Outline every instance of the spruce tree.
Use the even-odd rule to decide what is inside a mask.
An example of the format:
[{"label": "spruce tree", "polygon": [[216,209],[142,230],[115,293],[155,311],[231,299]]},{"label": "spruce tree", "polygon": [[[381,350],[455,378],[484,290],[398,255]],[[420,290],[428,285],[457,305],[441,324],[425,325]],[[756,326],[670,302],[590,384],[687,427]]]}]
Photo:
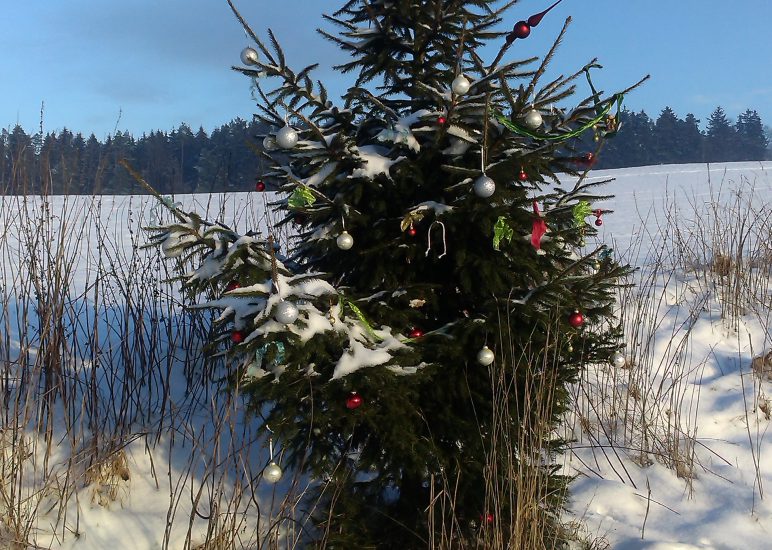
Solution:
[{"label": "spruce tree", "polygon": [[760,117],[756,111],[748,109],[743,113],[739,115],[735,127],[737,134],[739,152],[739,156],[737,160],[765,160],[768,143]]},{"label": "spruce tree", "polygon": [[683,145],[683,157],[678,161],[684,163],[697,163],[703,161],[704,153],[704,136],[699,128],[699,121],[692,113],[688,113],[681,124],[680,133]]},{"label": "spruce tree", "polygon": [[[572,107],[569,98],[598,65],[593,62],[571,74],[547,80],[543,75],[567,29],[551,25],[556,45],[541,59],[514,60],[518,48],[530,54],[525,38],[540,25],[548,10],[519,21],[510,14],[514,2],[443,0],[350,0],[326,19],[339,32],[319,31],[351,57],[336,70],[353,78],[340,106],[311,75],[314,66],[292,71],[272,33],[269,46],[242,21],[255,44],[243,51],[240,71],[252,78],[261,121],[273,129],[262,138],[266,168],[260,179],[279,187],[280,197],[272,206],[283,217],[271,234],[241,233],[170,205],[174,222],[154,228],[153,242],[168,256],[197,262],[185,272],[183,287],[205,299],[201,306],[221,309],[212,346],[230,360],[232,385],[244,395],[282,453],[263,475],[274,482],[284,468],[307,476],[315,482],[303,508],[315,524],[305,535],[321,546],[355,548],[424,548],[443,540],[460,546],[553,548],[560,539],[558,520],[568,479],[558,474],[554,459],[566,446],[557,424],[570,403],[568,388],[587,363],[619,358],[620,331],[614,317],[615,289],[627,271],[596,236],[605,216],[599,183],[585,180],[596,153],[576,148],[583,136],[615,134],[622,94],[603,95],[593,90]],[[528,498],[516,474],[527,469],[539,474]],[[290,227],[296,234],[287,242],[280,229]],[[497,46],[484,59],[482,49],[486,43]]]},{"label": "spruce tree", "polygon": [[654,142],[655,148],[654,153],[657,164],[672,164],[680,162],[683,155],[684,143],[679,131],[683,122],[677,116],[673,110],[669,107],[665,107],[661,112],[654,125]]},{"label": "spruce tree", "polygon": [[737,134],[735,129],[729,121],[722,107],[718,106],[708,119],[705,142],[705,153],[707,162],[729,162],[738,160],[739,154],[737,143]]}]

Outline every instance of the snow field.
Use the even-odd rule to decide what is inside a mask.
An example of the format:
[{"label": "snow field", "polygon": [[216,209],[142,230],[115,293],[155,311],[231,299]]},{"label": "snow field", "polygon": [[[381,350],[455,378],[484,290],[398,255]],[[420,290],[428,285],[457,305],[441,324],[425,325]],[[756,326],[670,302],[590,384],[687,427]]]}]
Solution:
[{"label": "snow field", "polygon": [[[307,483],[288,472],[277,486],[262,481],[261,472],[268,460],[267,433],[246,411],[239,398],[220,391],[227,367],[206,359],[207,317],[182,314],[186,302],[157,250],[142,250],[147,235],[140,229],[163,215],[152,197],[4,197],[0,203],[0,328],[0,384],[6,404],[0,448],[0,547],[23,541],[46,549],[195,548],[206,543],[239,548],[289,548],[308,526],[290,521]],[[771,348],[768,211],[772,192],[771,163],[647,167],[591,172],[591,179],[617,178],[606,189],[616,197],[600,205],[610,210],[598,239],[640,269],[632,278],[639,286],[621,291],[628,363],[623,369],[592,364],[576,389],[577,403],[570,426],[577,443],[565,459],[565,471],[576,476],[567,520],[582,520],[589,538],[622,550],[767,549],[772,517],[767,493],[772,475],[767,437],[770,384],[751,375],[750,359]],[[173,197],[187,210],[208,211],[235,229],[266,228],[277,220],[267,218],[269,194],[240,193],[226,195]]]}]

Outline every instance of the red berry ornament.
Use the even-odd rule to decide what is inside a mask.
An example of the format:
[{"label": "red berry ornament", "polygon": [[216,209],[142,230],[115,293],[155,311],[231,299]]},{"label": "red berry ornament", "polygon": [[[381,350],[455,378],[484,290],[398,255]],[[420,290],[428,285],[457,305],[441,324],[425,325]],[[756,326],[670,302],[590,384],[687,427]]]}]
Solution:
[{"label": "red berry ornament", "polygon": [[441,115],[437,119],[437,124],[440,125],[445,125],[447,121],[446,117]]},{"label": "red berry ornament", "polygon": [[416,236],[417,232],[417,231],[413,225],[411,224],[407,231],[408,235],[412,237]]},{"label": "red berry ornament", "polygon": [[599,219],[596,219],[594,223],[595,223],[596,226],[602,226],[603,224],[603,220],[601,218],[597,218]]},{"label": "red berry ornament", "polygon": [[528,177],[528,176],[525,171],[521,168],[519,173],[518,176],[519,181],[527,181]]},{"label": "red berry ornament", "polygon": [[577,165],[583,166],[589,168],[593,166],[596,161],[596,157],[591,151],[579,157],[574,158]]},{"label": "red berry ornament", "polygon": [[228,292],[232,291],[241,287],[240,283],[237,281],[231,281],[225,286],[225,291]]},{"label": "red berry ornament", "polygon": [[265,183],[261,180],[257,180],[255,188],[256,188],[256,191],[261,192],[265,191],[266,187]]},{"label": "red berry ornament", "polygon": [[486,514],[484,519],[487,524],[491,524],[494,523],[495,518],[493,514],[491,513],[487,513],[489,514]]},{"label": "red berry ornament", "polygon": [[511,34],[516,38],[523,39],[527,38],[530,34],[531,30],[531,27],[528,22],[524,21],[518,21],[515,25]]},{"label": "red berry ornament", "polygon": [[231,333],[231,341],[236,344],[242,343],[244,341],[245,337],[245,333],[242,331],[236,330]]},{"label": "red berry ornament", "polygon": [[409,331],[409,337],[413,339],[419,338],[423,336],[424,336],[424,332],[419,328],[415,327]]},{"label": "red berry ornament", "polygon": [[582,314],[577,309],[569,316],[568,321],[571,326],[575,328],[578,328],[582,326],[584,322],[584,318]]},{"label": "red berry ornament", "polygon": [[596,216],[595,225],[599,227],[603,225],[602,217],[603,211],[599,209],[594,211],[594,215]]},{"label": "red berry ornament", "polygon": [[349,410],[353,410],[359,408],[363,403],[363,398],[356,392],[352,392],[347,398],[345,404]]},{"label": "red berry ornament", "polygon": [[512,32],[507,35],[506,40],[508,43],[512,43],[516,38],[525,39],[530,35],[531,27],[536,27],[542,20],[545,15],[563,0],[558,0],[549,7],[541,12],[540,12],[529,17],[527,21],[518,21],[513,28]]}]

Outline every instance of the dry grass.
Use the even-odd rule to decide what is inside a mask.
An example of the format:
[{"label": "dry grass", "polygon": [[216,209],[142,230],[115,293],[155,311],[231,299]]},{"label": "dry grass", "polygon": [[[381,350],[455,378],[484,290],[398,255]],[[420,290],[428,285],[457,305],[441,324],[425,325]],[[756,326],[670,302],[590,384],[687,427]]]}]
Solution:
[{"label": "dry grass", "polygon": [[[0,391],[5,409],[0,426],[0,547],[23,548],[80,535],[78,508],[84,485],[95,502],[108,506],[119,503],[135,481],[128,450],[131,445],[145,445],[148,456],[163,457],[165,462],[154,464],[154,483],[168,487],[167,529],[162,548],[172,548],[172,524],[185,526],[188,549],[300,548],[307,525],[297,521],[307,485],[301,479],[288,479],[268,507],[261,507],[259,486],[265,440],[257,427],[248,427],[238,395],[219,392],[222,366],[201,354],[201,343],[208,339],[208,319],[200,312],[184,313],[185,300],[154,250],[145,251],[141,226],[150,223],[147,210],[130,203],[129,226],[114,234],[112,217],[118,215],[109,197],[61,198],[45,196],[4,198],[0,205],[0,304]],[[696,199],[684,208],[670,203],[661,224],[667,242],[650,235],[652,253],[643,262],[640,243],[628,252],[628,260],[645,265],[636,275],[636,286],[620,291],[627,360],[623,368],[591,364],[575,393],[574,432],[596,447],[598,460],[607,460],[622,481],[629,481],[622,456],[631,456],[644,466],[655,460],[667,465],[688,483],[702,472],[697,455],[699,390],[707,359],[693,357],[692,331],[699,318],[713,315],[732,331],[744,314],[770,328],[770,205],[753,204],[751,182],[741,182],[740,191],[719,186],[705,202]],[[543,441],[551,435],[544,418],[552,403],[549,379],[534,375],[526,384],[528,391],[518,407],[543,412],[530,417],[531,425],[511,437],[508,400],[512,398],[499,371],[491,369],[492,398],[500,403],[490,444],[497,450],[486,459],[490,510],[498,509],[499,499],[519,498],[509,517],[478,523],[479,539],[459,543],[452,496],[438,488],[454,486],[454,480],[438,480],[430,514],[438,533],[430,548],[540,548],[545,536]],[[761,353],[746,361],[755,399],[747,404],[747,416],[769,419],[771,406],[760,382],[772,373],[769,340]],[[262,205],[247,205],[239,214],[246,225],[257,226],[260,220],[248,219],[249,212],[265,212]],[[586,541],[580,547],[604,549],[604,542],[573,535]],[[676,309],[678,321],[665,333],[661,325]],[[202,208],[225,214],[214,198]],[[750,431],[748,439],[755,448],[764,434]],[[86,261],[86,280],[77,280],[76,271]],[[530,358],[507,358],[509,369]],[[510,462],[491,459],[510,455]]]},{"label": "dry grass", "polygon": [[[176,547],[172,524],[188,534],[186,548],[195,540],[209,548],[239,548],[255,546],[260,539],[270,537],[281,502],[266,510],[258,510],[260,458],[266,454],[259,426],[246,424],[243,404],[222,392],[223,366],[203,354],[203,344],[209,337],[209,318],[202,312],[189,313],[172,275],[155,250],[142,250],[146,237],[141,228],[151,224],[152,213],[136,198],[35,196],[4,196],[0,201],[0,392],[4,412],[0,426],[0,547],[57,547],[62,540],[81,535],[80,507],[92,501],[106,507],[122,504],[135,481],[129,459],[130,447],[149,457],[160,457],[169,462],[153,464],[153,484],[167,489],[169,527],[164,535],[163,548]],[[259,227],[264,206],[246,203],[236,213],[237,222]],[[221,218],[226,210],[220,198],[212,195],[199,209]],[[263,548],[292,548],[292,536],[273,536],[276,543]],[[115,224],[115,216],[128,216],[128,225]]]},{"label": "dry grass", "polygon": [[[624,324],[626,364],[622,369],[607,365],[590,365],[584,379],[576,388],[573,424],[578,446],[593,445],[597,462],[604,462],[621,482],[634,484],[624,468],[625,456],[644,467],[656,461],[672,469],[692,489],[692,480],[705,471],[696,451],[705,444],[699,440],[697,416],[706,364],[717,359],[711,353],[695,357],[693,331],[699,321],[713,321],[737,341],[737,349],[748,348],[741,329],[742,320],[757,323],[766,331],[767,344],[772,336],[772,325],[769,318],[772,302],[770,250],[770,206],[755,196],[753,183],[744,178],[739,181],[708,182],[705,191],[685,203],[668,196],[659,216],[654,210],[641,214],[641,226],[654,219],[654,224],[624,254],[625,261],[642,267],[631,278],[632,287],[620,289],[620,314]],[[760,426],[759,417],[769,419],[770,405],[759,381],[772,370],[767,364],[772,358],[762,354],[749,364],[755,376],[752,402],[745,402],[750,447],[758,448],[764,431],[751,432],[750,425]],[[763,490],[758,472],[759,456],[755,456],[760,495]],[[748,365],[748,358],[740,353],[738,363]],[[745,370],[739,373],[740,383],[745,385]]]}]

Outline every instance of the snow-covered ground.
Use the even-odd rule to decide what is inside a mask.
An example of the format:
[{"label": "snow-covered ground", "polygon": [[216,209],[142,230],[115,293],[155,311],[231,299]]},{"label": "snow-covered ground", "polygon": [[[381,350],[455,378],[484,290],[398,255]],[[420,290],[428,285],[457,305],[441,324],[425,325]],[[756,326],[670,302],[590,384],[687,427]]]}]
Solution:
[{"label": "snow-covered ground", "polygon": [[[768,206],[772,201],[772,162],[707,165],[659,166],[592,172],[591,179],[616,178],[606,189],[616,197],[601,204],[609,210],[597,240],[613,245],[616,254],[642,268],[636,276],[643,284],[625,295],[629,308],[624,317],[630,338],[625,368],[593,365],[576,391],[578,403],[573,422],[574,450],[565,456],[565,471],[575,476],[568,519],[583,521],[589,538],[604,538],[612,548],[624,550],[771,549],[772,511],[772,449],[766,435],[772,382],[751,376],[751,358],[772,349],[770,286],[759,275],[745,294],[755,296],[736,321],[728,316],[721,281],[707,270],[719,244],[747,231],[736,220],[756,216],[755,224],[767,237],[750,232],[745,246],[769,244]],[[30,527],[24,537],[42,547],[88,550],[116,549],[193,548],[216,529],[237,531],[245,548],[263,547],[265,528],[272,525],[285,493],[303,491],[289,479],[272,486],[259,477],[268,457],[266,431],[247,419],[240,404],[212,388],[219,375],[199,372],[200,362],[180,365],[163,360],[182,346],[201,345],[191,334],[196,328],[172,321],[165,339],[130,351],[163,366],[159,374],[136,372],[136,377],[148,377],[136,397],[114,390],[125,382],[101,357],[78,361],[66,381],[81,408],[63,410],[53,429],[75,426],[85,442],[93,436],[88,419],[114,426],[123,412],[136,416],[134,433],[108,430],[114,445],[98,444],[102,457],[121,451],[129,476],[121,476],[123,461],[106,460],[118,470],[101,475],[101,484],[63,479],[66,471],[85,472],[88,449],[59,437],[46,463],[41,462],[46,450],[34,432],[25,432],[25,475],[6,474],[10,445],[1,437],[0,512],[26,511]],[[118,272],[125,278],[147,265],[163,275],[156,251],[137,250],[145,237],[139,228],[151,222],[156,203],[151,197],[105,197],[95,206],[90,198],[52,197],[51,212],[71,211],[67,228],[54,223],[47,231],[52,240],[66,232],[64,242],[76,260],[67,275],[70,313],[82,312],[86,328],[103,330],[98,338],[119,357],[127,332],[105,330],[119,322],[132,334],[164,317],[181,297],[154,280],[137,283],[154,309],[148,319],[132,320],[122,299],[128,293],[115,282],[96,293],[95,282]],[[25,306],[12,299],[14,285],[25,283],[24,270],[39,268],[23,259],[41,243],[18,231],[21,199],[3,197],[0,243],[3,315],[2,359],[13,356],[13,347],[25,347],[25,326],[15,321]],[[266,226],[266,194],[244,194],[211,197],[177,196],[187,210],[197,202],[239,230]],[[18,538],[22,521],[0,527],[0,546]],[[96,242],[109,242],[109,263],[100,258]],[[712,217],[724,220],[728,234],[715,229]],[[82,388],[96,388],[105,394],[94,399]],[[64,493],[69,497],[66,507],[55,506]],[[21,505],[8,488],[27,498]],[[21,491],[16,479],[30,487]],[[32,210],[40,206],[29,198]]]},{"label": "snow-covered ground", "polygon": [[[720,245],[730,242],[736,251],[746,234],[745,251],[764,250],[769,261],[770,209],[772,202],[772,163],[737,163],[707,167],[703,165],[656,166],[593,173],[593,178],[614,177],[613,192],[617,196],[606,205],[615,211],[605,222],[601,239],[612,239],[620,255],[636,242],[629,255],[641,269],[635,277],[640,286],[629,294],[626,329],[628,334],[627,365],[621,369],[603,365],[591,366],[580,394],[573,453],[566,457],[566,471],[578,477],[572,485],[571,512],[584,523],[591,537],[604,537],[613,549],[630,550],[772,548],[772,484],[772,446],[767,436],[771,382],[752,376],[751,360],[772,348],[772,287],[768,282],[770,262],[761,274],[754,259],[722,278],[719,269],[710,270],[710,258],[720,252],[732,254]],[[745,292],[739,318],[732,319],[722,298],[734,294],[724,286],[750,279],[752,287]],[[632,341],[636,327],[640,329],[636,348]]]}]

